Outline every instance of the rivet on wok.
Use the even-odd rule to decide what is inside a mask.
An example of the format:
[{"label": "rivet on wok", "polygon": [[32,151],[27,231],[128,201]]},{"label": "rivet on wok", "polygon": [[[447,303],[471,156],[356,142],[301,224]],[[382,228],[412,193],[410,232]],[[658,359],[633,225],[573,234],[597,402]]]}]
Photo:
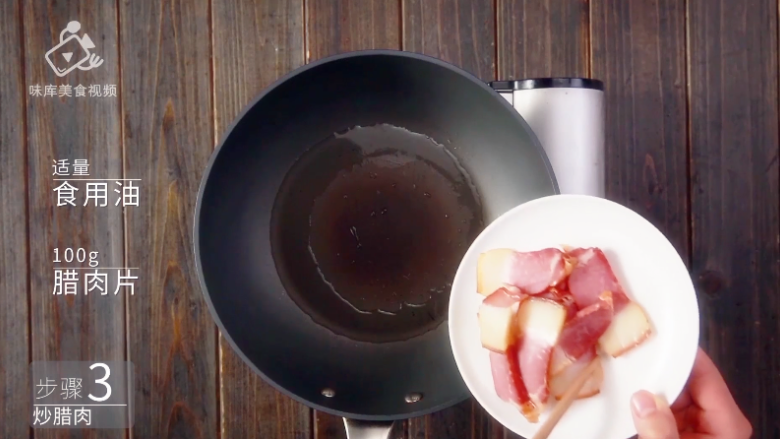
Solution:
[{"label": "rivet on wok", "polygon": [[405,396],[405,401],[408,403],[414,403],[419,402],[422,398],[422,394],[418,393],[412,393]]},{"label": "rivet on wok", "polygon": [[335,391],[329,388],[326,388],[321,391],[322,395],[328,398],[331,398],[335,396]]}]

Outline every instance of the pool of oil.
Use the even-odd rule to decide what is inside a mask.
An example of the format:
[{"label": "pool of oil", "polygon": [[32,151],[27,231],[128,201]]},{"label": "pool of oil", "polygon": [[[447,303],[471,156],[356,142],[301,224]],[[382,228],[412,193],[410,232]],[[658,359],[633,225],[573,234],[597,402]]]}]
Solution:
[{"label": "pool of oil", "polygon": [[429,137],[390,124],[351,128],[333,135],[309,149],[292,167],[285,180],[273,210],[272,240],[277,267],[282,263],[288,295],[317,322],[340,334],[359,340],[386,341],[408,339],[437,327],[446,317],[451,283],[461,258],[483,227],[482,209],[477,191],[466,172],[449,150]]}]

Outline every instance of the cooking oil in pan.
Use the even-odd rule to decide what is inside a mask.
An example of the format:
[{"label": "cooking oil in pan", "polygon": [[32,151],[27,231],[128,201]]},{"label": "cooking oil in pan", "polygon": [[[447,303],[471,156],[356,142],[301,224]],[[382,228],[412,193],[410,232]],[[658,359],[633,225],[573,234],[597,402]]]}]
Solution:
[{"label": "cooking oil in pan", "polygon": [[446,315],[451,282],[462,256],[483,227],[482,211],[476,189],[455,157],[443,146],[426,136],[389,124],[355,128],[332,136],[312,148],[295,164],[286,178],[274,209],[275,259],[286,275],[285,284],[292,299],[316,321],[339,333],[361,340],[388,341],[410,338],[438,326]]}]

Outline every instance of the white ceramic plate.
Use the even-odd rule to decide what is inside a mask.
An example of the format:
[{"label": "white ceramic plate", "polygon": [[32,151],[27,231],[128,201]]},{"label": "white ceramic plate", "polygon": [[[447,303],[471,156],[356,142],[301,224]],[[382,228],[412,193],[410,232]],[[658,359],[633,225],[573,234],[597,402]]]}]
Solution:
[{"label": "white ceramic plate", "polygon": [[691,278],[681,257],[663,234],[637,213],[621,205],[601,198],[577,195],[556,195],[531,201],[509,211],[490,224],[470,247],[460,265],[453,283],[449,311],[450,339],[457,365],[470,391],[491,416],[513,432],[527,438],[532,437],[547,418],[554,402],[553,397],[537,424],[530,424],[515,407],[499,399],[494,390],[488,352],[481,347],[477,313],[483,297],[476,292],[476,267],[479,254],[494,248],[509,247],[523,252],[564,245],[576,247],[599,247],[604,251],[627,294],[645,309],[653,327],[654,335],[640,346],[616,359],[602,355],[604,379],[599,395],[574,402],[550,435],[550,439],[625,439],[636,434],[630,411],[630,396],[642,388],[661,395],[671,402],[679,395],[691,371],[699,340],[699,310]]}]

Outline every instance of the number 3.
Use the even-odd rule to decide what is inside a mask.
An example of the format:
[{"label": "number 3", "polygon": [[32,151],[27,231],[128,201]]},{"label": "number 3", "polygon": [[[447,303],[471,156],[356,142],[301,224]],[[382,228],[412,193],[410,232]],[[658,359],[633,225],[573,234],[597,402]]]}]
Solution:
[{"label": "number 3", "polygon": [[102,363],[96,363],[90,366],[90,371],[97,367],[101,367],[104,368],[106,373],[104,377],[95,381],[96,384],[101,384],[106,387],[106,393],[104,397],[98,398],[89,393],[88,397],[94,401],[98,402],[102,402],[106,400],[110,397],[111,393],[111,387],[106,381],[110,375],[110,368],[106,364]]}]

